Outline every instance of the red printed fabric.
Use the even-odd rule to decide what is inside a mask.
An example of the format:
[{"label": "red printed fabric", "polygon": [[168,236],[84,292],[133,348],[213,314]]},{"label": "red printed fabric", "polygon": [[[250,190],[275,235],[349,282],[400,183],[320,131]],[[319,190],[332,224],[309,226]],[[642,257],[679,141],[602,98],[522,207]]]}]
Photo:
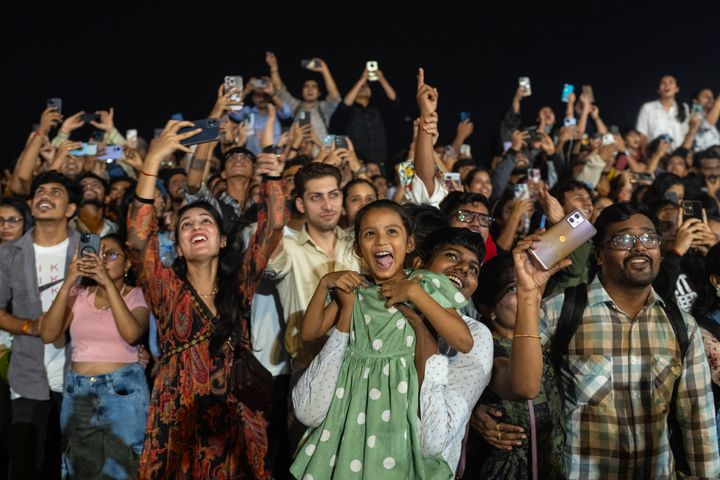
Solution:
[{"label": "red printed fabric", "polygon": [[[232,358],[228,348],[222,356],[211,355],[209,348],[210,340],[206,339],[162,362],[154,383],[146,429],[143,453],[140,462],[138,479],[242,479],[246,478],[269,479],[270,474],[266,460],[268,447],[263,416],[241,404],[227,388]],[[152,205],[133,202],[128,219],[128,227],[137,237],[147,239],[143,260],[143,290],[157,318],[158,334],[161,352],[167,352],[209,331],[211,323],[197,309],[189,292],[172,269],[164,268],[160,262],[157,223]],[[270,255],[282,237],[284,215],[281,180],[265,180],[261,186],[263,202],[258,213],[258,228],[247,249],[239,270],[240,282],[239,294],[247,301],[247,308]],[[248,327],[243,321],[242,328],[247,338]]]}]

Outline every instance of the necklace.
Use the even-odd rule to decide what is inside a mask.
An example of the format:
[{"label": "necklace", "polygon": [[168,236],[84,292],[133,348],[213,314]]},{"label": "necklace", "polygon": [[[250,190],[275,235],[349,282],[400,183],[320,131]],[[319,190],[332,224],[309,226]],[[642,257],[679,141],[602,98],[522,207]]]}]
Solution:
[{"label": "necklace", "polygon": [[200,297],[205,298],[209,298],[213,296],[218,293],[218,288],[216,287],[209,293],[205,294],[198,292],[197,292]]}]

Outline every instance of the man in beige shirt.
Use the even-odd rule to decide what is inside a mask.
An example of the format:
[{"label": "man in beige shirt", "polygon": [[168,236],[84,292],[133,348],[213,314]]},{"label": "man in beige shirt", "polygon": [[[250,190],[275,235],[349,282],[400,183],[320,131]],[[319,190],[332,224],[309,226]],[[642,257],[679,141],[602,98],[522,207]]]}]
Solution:
[{"label": "man in beige shirt", "polygon": [[299,212],[305,214],[306,223],[296,236],[286,236],[273,254],[268,265],[269,277],[278,281],[277,286],[287,326],[285,337],[286,349],[293,359],[292,366],[293,372],[304,368],[320,350],[324,342],[307,343],[301,340],[299,333],[305,310],[321,278],[327,273],[343,270],[360,271],[360,262],[353,249],[353,234],[351,230],[343,230],[338,225],[342,211],[341,173],[335,166],[319,163],[312,163],[305,166],[295,174],[295,203]]}]

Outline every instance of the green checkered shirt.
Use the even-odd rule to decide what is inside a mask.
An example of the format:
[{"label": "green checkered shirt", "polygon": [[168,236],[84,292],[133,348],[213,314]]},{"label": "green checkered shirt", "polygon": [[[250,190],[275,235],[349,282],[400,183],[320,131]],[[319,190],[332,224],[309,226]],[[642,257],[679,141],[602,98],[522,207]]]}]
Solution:
[{"label": "green checkered shirt", "polygon": [[[699,329],[691,316],[683,314],[687,324],[690,343],[683,365],[679,345],[671,325],[662,306],[663,300],[652,290],[645,305],[634,321],[618,308],[597,278],[588,286],[588,304],[580,324],[568,347],[568,353],[563,362],[563,381],[567,419],[566,470],[569,479],[648,478],[675,478],[673,457],[668,439],[668,408],[675,408],[677,420],[682,430],[685,455],[693,478],[717,478],[720,473],[720,463],[710,374]],[[564,294],[547,298],[542,305],[540,329],[544,345],[552,338],[561,312]],[[675,407],[670,406],[675,382],[680,375]]]}]

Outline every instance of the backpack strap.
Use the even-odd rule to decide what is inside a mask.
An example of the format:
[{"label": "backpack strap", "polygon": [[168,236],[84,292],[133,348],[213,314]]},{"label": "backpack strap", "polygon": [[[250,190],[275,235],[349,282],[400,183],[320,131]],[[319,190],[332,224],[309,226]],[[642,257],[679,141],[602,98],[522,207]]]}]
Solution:
[{"label": "backpack strap", "polygon": [[551,342],[551,348],[550,352],[551,358],[557,372],[560,373],[563,361],[563,357],[567,355],[570,341],[574,335],[582,320],[583,314],[587,304],[587,287],[584,282],[576,286],[565,288],[563,303],[557,326]]},{"label": "backpack strap", "polygon": [[[668,421],[669,441],[675,462],[676,472],[682,472],[689,473],[689,465],[685,455],[684,440],[682,434],[682,430],[679,425],[675,411],[675,407],[677,400],[677,394],[679,383],[682,373],[674,383],[668,414]],[[667,299],[663,299],[665,304],[663,308],[674,332],[678,342],[680,350],[681,365],[684,364],[686,354],[690,344],[687,329],[687,325],[678,306],[673,300]]]}]

